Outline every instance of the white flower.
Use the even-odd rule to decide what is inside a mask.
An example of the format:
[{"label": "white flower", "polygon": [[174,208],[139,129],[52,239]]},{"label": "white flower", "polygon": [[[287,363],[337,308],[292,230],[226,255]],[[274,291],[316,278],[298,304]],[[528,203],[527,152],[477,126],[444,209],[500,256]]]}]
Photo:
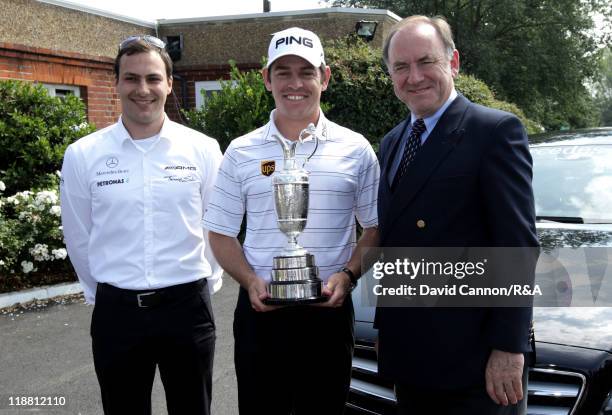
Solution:
[{"label": "white flower", "polygon": [[0,260],[0,266],[3,266],[5,263],[3,260]]},{"label": "white flower", "polygon": [[55,205],[51,207],[49,211],[50,213],[51,214],[58,217],[61,216],[61,207],[57,205]]},{"label": "white flower", "polygon": [[21,264],[23,272],[23,273],[27,274],[33,271],[34,270],[34,266],[32,262],[28,261],[22,261]]},{"label": "white flower", "polygon": [[36,194],[35,201],[35,203],[38,207],[42,204],[57,204],[58,200],[57,192],[53,191],[41,191]]},{"label": "white flower", "polygon": [[86,122],[82,122],[82,123],[78,125],[74,125],[70,127],[72,130],[76,132],[81,130],[82,129],[87,128],[88,124]]},{"label": "white flower", "polygon": [[0,182],[0,191],[5,191],[6,188],[5,184],[1,181]]},{"label": "white flower", "polygon": [[46,261],[52,259],[53,259],[49,254],[48,250],[48,246],[45,244],[36,244],[34,247],[29,250],[30,254],[34,257],[34,260],[39,261]]},{"label": "white flower", "polygon": [[8,203],[13,203],[11,204],[17,205],[19,204],[19,200],[13,196],[11,196],[6,199]]},{"label": "white flower", "polygon": [[56,259],[60,259],[62,260],[66,258],[67,257],[67,253],[66,249],[62,248],[58,248],[60,249],[56,249],[52,250],[52,254],[55,258]]},{"label": "white flower", "polygon": [[[34,205],[31,203],[24,207],[30,212],[27,213],[30,213],[36,210],[39,210],[39,207]],[[44,207],[43,208],[44,210]]]}]

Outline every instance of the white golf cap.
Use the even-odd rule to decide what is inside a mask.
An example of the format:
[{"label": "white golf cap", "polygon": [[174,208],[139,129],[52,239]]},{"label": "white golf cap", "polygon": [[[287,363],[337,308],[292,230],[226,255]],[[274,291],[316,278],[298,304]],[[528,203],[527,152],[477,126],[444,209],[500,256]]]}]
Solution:
[{"label": "white golf cap", "polygon": [[310,63],[315,67],[319,67],[325,64],[324,53],[319,37],[314,33],[310,31],[295,27],[293,27],[273,34],[273,37],[269,45],[267,67],[269,68],[274,61],[281,57],[289,55],[295,55],[304,59]]}]

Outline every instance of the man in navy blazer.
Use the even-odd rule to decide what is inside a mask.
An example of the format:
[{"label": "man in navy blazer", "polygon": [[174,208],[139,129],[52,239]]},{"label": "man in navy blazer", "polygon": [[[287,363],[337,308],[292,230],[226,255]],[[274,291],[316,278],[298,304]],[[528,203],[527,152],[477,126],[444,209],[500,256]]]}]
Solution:
[{"label": "man in navy blazer", "polygon": [[[532,162],[525,130],[515,115],[474,104],[454,90],[454,79],[459,69],[459,56],[454,44],[450,27],[442,18],[411,16],[395,25],[385,40],[383,52],[397,97],[407,105],[412,114],[386,135],[380,147],[381,175],[379,190],[379,228],[382,247],[538,247],[532,184]],[[527,358],[532,351],[530,340],[531,308],[395,308],[378,306],[374,325],[379,329],[379,372],[394,381],[401,414],[523,414],[526,406]]]}]

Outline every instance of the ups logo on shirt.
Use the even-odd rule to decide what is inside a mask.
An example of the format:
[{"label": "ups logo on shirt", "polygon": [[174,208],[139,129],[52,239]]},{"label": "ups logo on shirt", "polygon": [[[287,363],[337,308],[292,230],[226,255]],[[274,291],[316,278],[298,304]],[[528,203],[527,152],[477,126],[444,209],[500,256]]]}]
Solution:
[{"label": "ups logo on shirt", "polygon": [[261,161],[261,173],[265,176],[269,176],[274,173],[275,169],[275,161],[273,160],[263,160],[265,161]]}]

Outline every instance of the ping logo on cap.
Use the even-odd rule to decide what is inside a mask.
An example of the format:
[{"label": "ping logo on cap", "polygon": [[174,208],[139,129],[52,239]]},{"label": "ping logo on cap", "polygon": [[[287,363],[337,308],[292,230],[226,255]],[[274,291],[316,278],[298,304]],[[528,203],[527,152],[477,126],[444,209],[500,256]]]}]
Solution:
[{"label": "ping logo on cap", "polygon": [[294,55],[303,58],[315,67],[319,67],[325,63],[323,49],[319,37],[313,32],[299,28],[293,27],[273,34],[273,37],[268,47],[268,56],[267,69],[278,58],[289,55]]},{"label": "ping logo on cap", "polygon": [[284,44],[285,45],[289,45],[293,44],[302,45],[306,47],[313,48],[313,40],[305,37],[300,37],[288,36],[277,39],[275,45],[275,49],[277,49]]}]

